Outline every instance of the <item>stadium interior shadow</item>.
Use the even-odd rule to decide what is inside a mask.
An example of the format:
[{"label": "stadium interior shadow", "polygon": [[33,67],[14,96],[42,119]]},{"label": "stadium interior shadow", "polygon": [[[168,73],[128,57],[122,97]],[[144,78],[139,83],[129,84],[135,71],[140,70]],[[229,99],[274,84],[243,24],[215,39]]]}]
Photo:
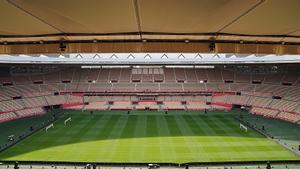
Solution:
[{"label": "stadium interior shadow", "polygon": [[[162,112],[160,114],[154,115],[141,114],[137,115],[133,114],[128,115],[123,113],[122,115],[116,113],[115,115],[93,114],[94,115],[86,114],[72,115],[72,121],[70,125],[66,126],[62,123],[66,117],[56,122],[54,129],[52,129],[46,134],[44,130],[37,133],[5,151],[0,153],[0,160],[3,160],[13,156],[48,148],[71,144],[101,140],[124,139],[136,138],[165,137],[194,136],[200,136],[209,137],[216,136],[209,141],[213,141],[218,136],[217,140],[222,140],[222,137],[259,138],[265,137],[255,132],[241,132],[238,121],[234,119],[232,113],[225,114],[214,114],[210,115],[202,113],[188,113],[179,115],[170,113],[167,115]],[[61,141],[59,137],[63,137],[68,141]],[[48,141],[41,137],[49,138]],[[17,151],[13,150],[18,147]],[[96,134],[91,134],[93,132]]]}]

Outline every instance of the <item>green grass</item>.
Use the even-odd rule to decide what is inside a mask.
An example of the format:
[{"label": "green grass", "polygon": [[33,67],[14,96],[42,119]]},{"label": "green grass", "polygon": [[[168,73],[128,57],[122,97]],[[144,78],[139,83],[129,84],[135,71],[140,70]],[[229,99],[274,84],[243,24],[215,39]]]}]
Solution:
[{"label": "green grass", "polygon": [[251,124],[256,126],[260,129],[261,129],[263,125],[265,128],[265,132],[273,136],[274,138],[279,139],[283,142],[297,150],[300,144],[300,125],[295,124],[293,123],[287,122],[280,120],[266,117],[258,115],[254,115],[247,113],[242,113],[243,117],[243,119],[250,123]]},{"label": "green grass", "polygon": [[47,133],[43,130],[28,138],[0,154],[1,160],[64,161],[74,161],[121,162],[202,162],[235,161],[272,160],[291,160],[300,158],[272,141],[251,130],[246,133],[239,129],[239,123],[234,119],[230,113],[215,113],[211,112],[207,115],[200,115],[194,112],[170,112],[167,116],[160,112],[156,113],[152,112],[136,112],[129,115],[122,112],[107,112],[103,113],[95,113],[93,116],[88,113],[71,113],[72,120],[70,124],[66,126],[62,123],[66,117],[56,122],[54,128]]},{"label": "green grass", "polygon": [[34,128],[39,128],[42,124],[44,122],[52,118],[52,113],[49,113],[41,115],[28,117],[7,122],[3,123],[0,123],[0,133],[1,131],[0,138],[0,145],[2,145],[8,143],[8,139],[7,141],[8,136],[13,135],[15,135],[16,138],[21,135],[30,132],[30,130],[29,130],[31,126]]}]

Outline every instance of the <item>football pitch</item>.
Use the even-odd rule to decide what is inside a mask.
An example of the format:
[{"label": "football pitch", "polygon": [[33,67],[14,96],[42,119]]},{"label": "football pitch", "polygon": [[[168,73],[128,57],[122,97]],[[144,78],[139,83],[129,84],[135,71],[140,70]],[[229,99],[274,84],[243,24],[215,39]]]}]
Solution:
[{"label": "football pitch", "polygon": [[[246,132],[239,128],[239,122],[233,118],[232,113],[220,112],[208,112],[206,115],[195,112],[169,112],[167,115],[162,112],[139,112],[128,115],[127,112],[109,111],[104,112],[96,112],[92,115],[87,112],[73,112],[68,114],[63,118],[54,123],[54,128],[49,129],[47,133],[43,129],[12,147],[0,153],[0,160],[10,160],[51,161],[67,161],[90,162],[173,162],[177,163],[186,162],[213,162],[236,161],[273,160],[299,160],[300,158],[281,146],[250,129]],[[73,119],[65,126],[63,121],[69,117]]]}]

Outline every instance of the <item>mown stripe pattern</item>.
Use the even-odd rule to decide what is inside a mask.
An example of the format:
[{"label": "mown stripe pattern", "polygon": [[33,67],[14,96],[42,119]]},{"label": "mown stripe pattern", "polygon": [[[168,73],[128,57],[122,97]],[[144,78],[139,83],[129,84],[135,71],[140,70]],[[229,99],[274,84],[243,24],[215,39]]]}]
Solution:
[{"label": "mown stripe pattern", "polygon": [[239,129],[239,123],[227,114],[200,115],[190,114],[159,115],[143,114],[139,115],[115,114],[97,114],[93,115],[78,113],[73,113],[71,122],[66,127],[63,123],[64,118],[55,123],[55,127],[46,134],[44,130],[37,133],[4,152],[0,153],[0,160],[28,160],[69,161],[125,162],[197,162],[238,161],[265,160],[279,160],[298,159],[300,158],[270,140],[260,135],[252,130],[246,133]]}]

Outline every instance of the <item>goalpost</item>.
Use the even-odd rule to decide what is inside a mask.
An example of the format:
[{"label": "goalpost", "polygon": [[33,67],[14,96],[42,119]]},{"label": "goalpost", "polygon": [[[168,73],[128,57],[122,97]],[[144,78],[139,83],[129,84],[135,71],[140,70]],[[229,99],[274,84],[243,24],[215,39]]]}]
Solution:
[{"label": "goalpost", "polygon": [[67,123],[71,121],[71,117],[70,117],[64,121],[64,124],[67,125]]},{"label": "goalpost", "polygon": [[48,131],[48,129],[53,128],[54,128],[54,124],[53,123],[49,125],[46,127],[46,134]]},{"label": "goalpost", "polygon": [[240,124],[240,129],[243,129],[246,133],[248,130],[248,128],[244,125],[241,123]]}]

